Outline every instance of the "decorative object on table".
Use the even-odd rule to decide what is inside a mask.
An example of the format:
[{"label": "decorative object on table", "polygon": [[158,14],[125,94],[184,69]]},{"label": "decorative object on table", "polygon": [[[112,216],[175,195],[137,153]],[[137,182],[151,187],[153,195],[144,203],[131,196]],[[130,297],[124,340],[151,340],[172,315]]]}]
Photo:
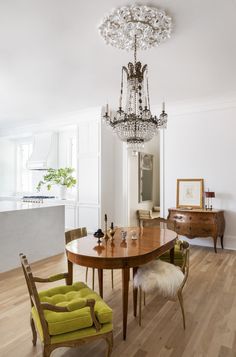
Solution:
[{"label": "decorative object on table", "polygon": [[114,244],[114,237],[116,230],[115,231],[113,222],[111,222],[110,231],[109,231],[111,238],[111,244]]},{"label": "decorative object on table", "polygon": [[177,205],[176,203],[177,208],[183,208],[187,207],[194,208],[203,208],[203,179],[177,179]]},{"label": "decorative object on table", "polygon": [[104,238],[106,242],[108,241],[109,237],[107,227],[107,215],[106,213],[104,218],[105,226],[105,234]]},{"label": "decorative object on table", "polygon": [[139,151],[138,159],[139,157],[138,163],[139,161],[139,203],[146,201],[152,201],[153,197],[153,155],[140,152]]},{"label": "decorative object on table", "polygon": [[101,229],[99,229],[94,233],[94,237],[98,238],[97,244],[98,243],[99,245],[102,241],[101,237],[102,239],[104,236],[104,234]]},{"label": "decorative object on table", "polygon": [[40,191],[43,185],[47,185],[47,189],[50,190],[53,184],[54,185],[59,185],[61,190],[60,197],[62,199],[66,199],[66,193],[68,188],[72,188],[76,185],[76,181],[75,176],[74,178],[72,174],[74,171],[74,169],[70,167],[64,167],[66,168],[52,169],[53,168],[48,169],[46,175],[43,176],[43,180],[39,181],[38,185],[37,186],[37,190]]},{"label": "decorative object on table", "polygon": [[211,191],[210,192],[208,188],[208,191],[205,192],[205,195],[207,202],[205,206],[206,211],[207,210],[211,210],[213,209],[212,202],[212,198],[215,198],[215,192]]},{"label": "decorative object on table", "polygon": [[121,234],[121,238],[123,242],[126,242],[127,232],[128,231],[123,231],[122,229]]},{"label": "decorative object on table", "polygon": [[131,239],[133,240],[137,240],[138,236],[137,238],[137,232],[138,231],[134,230],[132,231],[131,232]]},{"label": "decorative object on table", "polygon": [[[145,142],[150,141],[157,133],[159,129],[166,128],[167,120],[167,115],[165,111],[165,102],[162,106],[162,111],[159,117],[151,113],[150,105],[148,75],[147,65],[142,66],[141,62],[137,61],[137,48],[142,50],[157,46],[170,37],[172,29],[172,19],[166,15],[165,11],[153,7],[132,5],[115,9],[109,14],[105,18],[99,28],[101,36],[105,39],[106,43],[121,49],[134,50],[134,63],[129,62],[127,67],[123,66],[122,70],[119,106],[117,111],[109,110],[108,104],[102,110],[102,117],[108,126],[110,126],[120,139],[125,142],[136,153],[141,148],[143,148]],[[126,94],[125,100],[122,96]]]},{"label": "decorative object on table", "polygon": [[188,277],[189,269],[189,242],[179,241],[181,253],[183,258],[183,263],[181,268],[170,263],[159,259],[150,262],[139,267],[137,272],[134,278],[134,286],[139,289],[139,325],[141,326],[142,298],[143,293],[151,292],[156,291],[161,295],[167,297],[172,298],[177,294],[180,305],[182,314],[184,330],[186,326],[185,321],[185,314],[184,310],[183,301],[182,291],[185,285],[186,281]]},{"label": "decorative object on table", "polygon": [[[87,285],[82,282],[76,282],[73,286],[70,282],[70,277],[69,272],[59,274],[45,278],[35,277],[25,255],[20,254],[21,263],[29,293],[31,306],[30,317],[30,324],[32,332],[32,340],[33,346],[36,346],[37,340],[37,333],[43,345],[43,357],[49,357],[55,349],[63,347],[70,347],[74,348],[80,345],[94,341],[104,339],[107,344],[107,356],[111,356],[113,341],[112,310],[95,291],[91,290]],[[68,285],[62,285],[38,292],[37,288],[35,283],[48,283],[57,281],[65,279]],[[96,303],[96,314],[94,308]]]}]

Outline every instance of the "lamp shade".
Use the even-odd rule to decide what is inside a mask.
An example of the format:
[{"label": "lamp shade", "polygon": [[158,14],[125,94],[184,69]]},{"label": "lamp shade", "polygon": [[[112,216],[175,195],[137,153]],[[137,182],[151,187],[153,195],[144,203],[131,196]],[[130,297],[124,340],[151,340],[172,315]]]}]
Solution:
[{"label": "lamp shade", "polygon": [[205,197],[208,198],[215,198],[215,192],[210,191],[206,191],[205,193]]}]

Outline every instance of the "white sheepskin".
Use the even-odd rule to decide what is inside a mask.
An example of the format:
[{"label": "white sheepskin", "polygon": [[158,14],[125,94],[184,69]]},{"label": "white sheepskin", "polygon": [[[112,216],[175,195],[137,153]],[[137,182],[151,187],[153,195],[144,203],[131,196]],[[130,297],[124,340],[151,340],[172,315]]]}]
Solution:
[{"label": "white sheepskin", "polygon": [[180,268],[172,264],[162,261],[158,259],[139,267],[137,272],[134,278],[134,283],[135,287],[141,286],[142,290],[146,292],[150,292],[156,290],[162,295],[166,297],[173,297],[177,292],[184,278],[184,275]]}]

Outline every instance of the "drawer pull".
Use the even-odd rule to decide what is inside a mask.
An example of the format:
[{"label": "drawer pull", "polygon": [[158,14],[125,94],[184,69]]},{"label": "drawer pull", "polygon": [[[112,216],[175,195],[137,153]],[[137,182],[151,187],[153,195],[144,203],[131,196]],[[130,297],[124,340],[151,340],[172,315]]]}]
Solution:
[{"label": "drawer pull", "polygon": [[182,220],[183,218],[183,216],[180,216],[176,215],[172,218]]}]

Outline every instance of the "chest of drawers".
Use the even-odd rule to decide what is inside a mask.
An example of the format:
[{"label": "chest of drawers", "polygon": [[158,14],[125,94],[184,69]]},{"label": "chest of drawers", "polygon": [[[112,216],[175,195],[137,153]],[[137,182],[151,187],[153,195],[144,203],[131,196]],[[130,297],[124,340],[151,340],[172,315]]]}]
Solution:
[{"label": "chest of drawers", "polygon": [[215,252],[217,252],[216,247],[217,242],[217,238],[220,237],[222,249],[223,249],[223,240],[225,227],[224,210],[207,210],[199,209],[187,210],[174,208],[170,208],[169,211],[168,219],[175,222],[175,229],[178,234],[185,236],[191,239],[198,237],[212,237],[213,239]]}]

